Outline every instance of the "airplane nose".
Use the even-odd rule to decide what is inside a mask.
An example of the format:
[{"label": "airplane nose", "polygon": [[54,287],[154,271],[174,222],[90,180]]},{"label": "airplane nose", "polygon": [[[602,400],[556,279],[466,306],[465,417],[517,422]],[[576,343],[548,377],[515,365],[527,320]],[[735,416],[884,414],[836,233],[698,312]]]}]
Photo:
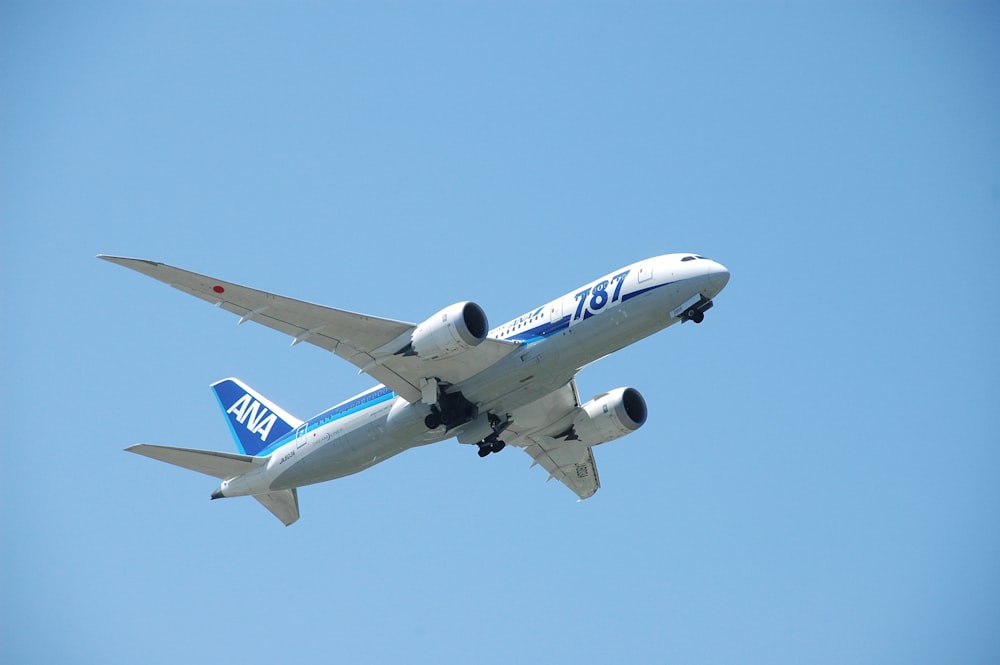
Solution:
[{"label": "airplane nose", "polygon": [[712,285],[720,291],[727,285],[731,275],[726,267],[718,263],[712,262],[716,264],[709,270],[709,278]]}]

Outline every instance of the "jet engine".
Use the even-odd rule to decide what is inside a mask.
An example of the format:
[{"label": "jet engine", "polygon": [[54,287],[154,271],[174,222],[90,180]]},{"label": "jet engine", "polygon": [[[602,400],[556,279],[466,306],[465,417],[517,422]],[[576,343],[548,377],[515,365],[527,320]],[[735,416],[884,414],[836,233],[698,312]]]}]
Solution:
[{"label": "jet engine", "polygon": [[645,400],[636,389],[622,387],[599,395],[581,406],[582,410],[574,419],[570,437],[574,434],[580,441],[589,447],[617,439],[638,429],[645,423],[647,416],[647,408]]},{"label": "jet engine", "polygon": [[486,315],[480,306],[472,302],[461,302],[450,306],[438,312],[416,327],[412,334],[409,352],[423,359],[435,359],[448,357],[478,345],[487,337],[489,326]]}]

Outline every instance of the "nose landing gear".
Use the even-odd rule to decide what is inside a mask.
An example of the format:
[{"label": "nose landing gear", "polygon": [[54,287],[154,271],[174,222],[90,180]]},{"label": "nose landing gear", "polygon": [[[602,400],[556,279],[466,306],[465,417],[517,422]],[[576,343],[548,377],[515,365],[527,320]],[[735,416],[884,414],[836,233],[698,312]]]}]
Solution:
[{"label": "nose landing gear", "polygon": [[705,312],[713,307],[714,304],[712,300],[702,297],[698,302],[683,312],[680,317],[682,321],[691,321],[697,324],[703,322]]}]

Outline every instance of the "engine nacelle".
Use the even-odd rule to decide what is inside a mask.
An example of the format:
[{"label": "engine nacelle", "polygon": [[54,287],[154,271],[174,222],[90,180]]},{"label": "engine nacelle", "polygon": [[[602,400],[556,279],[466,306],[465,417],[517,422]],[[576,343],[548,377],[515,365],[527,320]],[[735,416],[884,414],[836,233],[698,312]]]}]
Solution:
[{"label": "engine nacelle", "polygon": [[438,312],[416,327],[411,336],[411,348],[413,353],[423,359],[434,359],[447,357],[476,346],[486,339],[489,329],[488,321],[483,309],[473,302],[461,302],[450,306]]},{"label": "engine nacelle", "polygon": [[596,445],[617,439],[636,430],[645,423],[647,416],[647,408],[645,400],[636,389],[623,387],[601,394],[581,406],[583,412],[577,415],[573,423],[574,432],[581,442],[589,446]]}]

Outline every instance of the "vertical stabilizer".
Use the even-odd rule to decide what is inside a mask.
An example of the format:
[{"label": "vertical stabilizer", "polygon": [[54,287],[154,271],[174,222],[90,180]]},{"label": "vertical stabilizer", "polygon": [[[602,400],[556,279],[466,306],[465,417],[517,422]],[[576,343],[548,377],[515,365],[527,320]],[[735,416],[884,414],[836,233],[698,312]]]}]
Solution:
[{"label": "vertical stabilizer", "polygon": [[257,455],[301,425],[303,421],[293,416],[236,378],[227,378],[212,384],[212,388],[226,418],[240,452],[246,455]]}]

